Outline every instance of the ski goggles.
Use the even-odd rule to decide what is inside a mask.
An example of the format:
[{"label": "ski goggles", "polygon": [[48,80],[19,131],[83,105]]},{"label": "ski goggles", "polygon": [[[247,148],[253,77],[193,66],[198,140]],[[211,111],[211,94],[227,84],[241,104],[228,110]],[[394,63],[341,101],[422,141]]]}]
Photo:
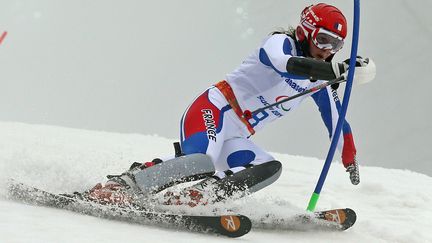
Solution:
[{"label": "ski goggles", "polygon": [[313,43],[320,49],[325,50],[331,50],[332,55],[333,54],[343,48],[344,42],[343,38],[338,35],[323,28],[316,28],[312,33],[311,35]]}]

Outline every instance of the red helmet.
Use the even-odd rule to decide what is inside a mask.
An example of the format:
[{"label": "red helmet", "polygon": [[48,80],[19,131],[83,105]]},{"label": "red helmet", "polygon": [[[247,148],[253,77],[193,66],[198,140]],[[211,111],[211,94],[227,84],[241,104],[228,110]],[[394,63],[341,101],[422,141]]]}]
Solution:
[{"label": "red helmet", "polygon": [[[296,38],[301,43],[307,40],[308,45],[312,40],[320,49],[331,49],[334,53],[341,49],[343,45],[343,41],[347,34],[347,24],[346,19],[342,12],[337,8],[331,5],[321,3],[304,8],[306,9],[302,10],[300,22],[296,29]],[[324,34],[330,34],[330,38],[318,38],[324,36]]]}]

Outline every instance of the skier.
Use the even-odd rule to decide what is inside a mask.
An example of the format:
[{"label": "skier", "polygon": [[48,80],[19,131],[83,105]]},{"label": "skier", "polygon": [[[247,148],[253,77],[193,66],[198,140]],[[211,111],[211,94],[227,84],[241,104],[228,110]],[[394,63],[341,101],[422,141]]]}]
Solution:
[{"label": "skier", "polygon": [[[227,75],[225,79],[208,88],[194,100],[186,110],[181,120],[181,147],[183,154],[207,154],[214,166],[215,174],[179,193],[168,191],[165,195],[165,204],[187,204],[191,206],[210,203],[224,199],[226,195],[217,195],[215,199],[204,195],[211,190],[216,195],[220,189],[231,197],[233,188],[227,184],[233,183],[243,190],[256,191],[272,183],[280,176],[281,164],[271,155],[253,143],[249,138],[269,123],[286,115],[297,107],[308,97],[312,97],[319,110],[330,137],[332,138],[338,118],[340,103],[337,93],[337,84],[322,89],[252,115],[251,112],[287,97],[293,96],[327,81],[335,79],[347,74],[348,60],[341,63],[332,62],[334,55],[343,47],[347,32],[347,22],[342,12],[336,7],[323,3],[319,3],[305,8],[301,13],[300,22],[297,27],[284,31],[275,31],[265,38],[260,47],[244,60],[239,67]],[[94,201],[123,205],[134,202],[134,195],[140,187],[134,179],[133,175],[165,160],[156,159],[151,162],[136,165],[129,171],[119,176],[113,176],[104,186],[100,183],[86,193],[86,197]],[[358,163],[356,159],[356,150],[350,125],[345,121],[338,147],[341,152],[343,165],[348,173],[351,183],[356,185],[360,182]],[[374,78],[375,72],[371,59],[358,57],[355,82],[368,82]],[[242,188],[242,182],[246,183]]]}]

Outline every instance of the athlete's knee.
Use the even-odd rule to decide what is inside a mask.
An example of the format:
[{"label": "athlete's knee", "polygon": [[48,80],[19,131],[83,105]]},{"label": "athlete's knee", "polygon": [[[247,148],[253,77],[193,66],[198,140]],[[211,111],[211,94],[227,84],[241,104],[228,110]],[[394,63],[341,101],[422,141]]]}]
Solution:
[{"label": "athlete's knee", "polygon": [[206,154],[207,148],[208,150],[209,141],[207,138],[206,134],[201,132],[199,132],[190,136],[186,139],[181,142],[181,148],[183,153],[187,155],[188,154],[201,153]]}]

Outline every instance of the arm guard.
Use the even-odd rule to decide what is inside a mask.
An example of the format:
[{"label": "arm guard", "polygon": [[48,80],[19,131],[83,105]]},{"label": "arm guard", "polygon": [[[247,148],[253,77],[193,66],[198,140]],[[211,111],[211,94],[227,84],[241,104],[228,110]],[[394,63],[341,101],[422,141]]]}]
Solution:
[{"label": "arm guard", "polygon": [[344,65],[340,63],[335,63],[316,60],[311,58],[295,57],[291,57],[287,62],[286,68],[289,73],[296,75],[305,76],[310,79],[319,80],[332,80],[336,78],[341,77],[339,76],[347,70]]}]

